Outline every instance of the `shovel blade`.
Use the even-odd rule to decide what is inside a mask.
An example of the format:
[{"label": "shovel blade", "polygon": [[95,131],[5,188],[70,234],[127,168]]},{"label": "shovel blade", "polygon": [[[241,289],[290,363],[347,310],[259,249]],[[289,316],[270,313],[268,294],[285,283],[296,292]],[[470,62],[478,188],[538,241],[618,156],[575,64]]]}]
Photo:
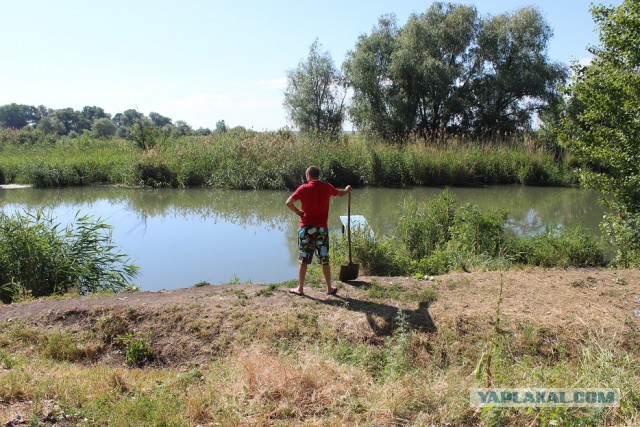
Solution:
[{"label": "shovel blade", "polygon": [[358,277],[359,273],[359,264],[348,263],[350,264],[341,267],[339,275],[339,280],[343,282],[354,280]]}]

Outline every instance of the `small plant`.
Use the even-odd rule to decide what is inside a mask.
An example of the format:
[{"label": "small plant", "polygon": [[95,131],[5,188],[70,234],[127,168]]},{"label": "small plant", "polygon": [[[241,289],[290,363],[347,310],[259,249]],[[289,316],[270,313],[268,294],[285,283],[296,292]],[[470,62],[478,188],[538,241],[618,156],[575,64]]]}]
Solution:
[{"label": "small plant", "polygon": [[504,277],[503,271],[500,271],[500,284],[499,293],[494,321],[494,329],[490,339],[481,355],[477,365],[474,371],[476,378],[480,380],[484,373],[486,387],[492,387],[493,383],[492,364],[494,356],[498,350],[499,340],[503,333],[501,326],[501,322],[502,316],[501,309],[503,301]]},{"label": "small plant", "polygon": [[79,344],[77,339],[69,332],[55,331],[48,336],[40,345],[41,350],[43,355],[57,361],[76,361],[80,360],[84,357],[85,353]]},{"label": "small plant", "polygon": [[206,281],[202,281],[193,285],[194,288],[198,288],[200,287],[209,286],[210,284],[210,283]]},{"label": "small plant", "polygon": [[261,296],[268,297],[273,295],[276,290],[277,290],[278,286],[277,284],[269,284],[268,286],[264,287],[257,292],[255,296]]},{"label": "small plant", "polygon": [[94,329],[102,341],[108,344],[117,343],[119,338],[127,333],[129,329],[128,321],[122,316],[115,313],[114,315],[106,316],[99,318],[94,327]]},{"label": "small plant", "polygon": [[395,329],[393,335],[387,340],[385,352],[386,362],[383,370],[383,374],[388,377],[397,377],[408,372],[412,367],[410,352],[412,337],[411,327],[404,310],[399,307],[397,313],[395,320]]},{"label": "small plant", "polygon": [[141,367],[153,361],[153,350],[151,346],[143,337],[137,336],[131,333],[128,333],[122,338],[125,349],[125,362],[128,366],[137,367]]},{"label": "small plant", "polygon": [[15,363],[15,359],[8,353],[6,351],[0,350],[0,369],[11,369],[14,367]]}]

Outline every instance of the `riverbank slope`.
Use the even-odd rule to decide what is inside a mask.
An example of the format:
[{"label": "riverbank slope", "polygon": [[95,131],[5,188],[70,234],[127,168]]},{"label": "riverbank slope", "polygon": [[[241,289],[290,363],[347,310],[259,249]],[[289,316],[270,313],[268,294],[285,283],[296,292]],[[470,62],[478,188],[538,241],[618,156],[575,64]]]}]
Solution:
[{"label": "riverbank slope", "polygon": [[[640,421],[640,397],[634,387],[640,380],[640,318],[633,313],[640,308],[640,270],[556,269],[526,268],[500,272],[453,273],[424,280],[394,277],[365,277],[341,286],[337,296],[325,296],[319,283],[310,285],[303,297],[287,293],[289,283],[268,286],[248,285],[203,286],[156,293],[136,292],[107,296],[39,300],[0,307],[0,425],[15,425],[38,418],[44,425],[128,425],[149,423],[171,425],[343,425],[347,424],[384,425],[492,425],[497,420],[514,426],[554,419],[566,422],[605,420],[610,425],[634,425]],[[554,409],[483,411],[469,407],[469,387],[585,387],[620,388],[624,403],[622,410]]]}]

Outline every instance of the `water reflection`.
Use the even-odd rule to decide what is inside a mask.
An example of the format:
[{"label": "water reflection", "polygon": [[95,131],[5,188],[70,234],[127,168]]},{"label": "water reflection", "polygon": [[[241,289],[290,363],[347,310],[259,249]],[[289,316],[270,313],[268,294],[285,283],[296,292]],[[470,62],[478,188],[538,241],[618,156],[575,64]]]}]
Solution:
[{"label": "water reflection", "polygon": [[[0,207],[6,212],[28,209],[47,209],[62,224],[70,222],[78,211],[102,218],[114,227],[114,240],[142,269],[140,283],[144,290],[168,289],[189,286],[204,280],[214,283],[228,282],[237,276],[238,280],[268,283],[296,278],[296,241],[297,219],[283,204],[290,193],[278,191],[241,191],[202,189],[177,190],[173,189],[146,190],[108,187],[82,187],[59,189],[22,189],[0,190]],[[450,190],[461,204],[470,203],[478,205],[480,209],[505,209],[509,211],[509,226],[521,233],[535,233],[555,225],[569,226],[579,224],[597,234],[603,209],[597,204],[597,193],[578,189],[503,186],[483,188],[456,188]],[[392,231],[408,200],[427,201],[437,196],[442,190],[437,188],[390,189],[368,188],[353,191],[352,214],[363,214],[374,230],[382,234]],[[339,216],[347,214],[347,198],[337,198],[332,201],[329,227],[334,230],[340,230]]]}]

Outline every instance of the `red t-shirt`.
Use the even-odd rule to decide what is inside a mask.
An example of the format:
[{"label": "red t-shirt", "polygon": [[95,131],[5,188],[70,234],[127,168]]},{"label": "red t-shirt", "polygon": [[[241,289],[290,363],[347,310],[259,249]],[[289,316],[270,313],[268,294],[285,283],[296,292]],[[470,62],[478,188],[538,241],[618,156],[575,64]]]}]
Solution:
[{"label": "red t-shirt", "polygon": [[300,221],[300,226],[314,225],[320,227],[327,227],[328,217],[329,213],[330,197],[340,195],[340,191],[330,184],[317,180],[311,180],[311,181],[298,187],[291,197],[295,200],[300,200],[302,205],[301,210],[305,212]]}]

